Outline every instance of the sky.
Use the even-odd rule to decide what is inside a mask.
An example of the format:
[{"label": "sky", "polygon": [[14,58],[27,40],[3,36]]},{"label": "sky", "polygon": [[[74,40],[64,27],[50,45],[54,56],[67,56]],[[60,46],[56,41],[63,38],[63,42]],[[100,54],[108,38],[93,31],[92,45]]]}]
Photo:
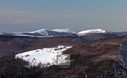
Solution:
[{"label": "sky", "polygon": [[36,30],[41,29],[51,29],[66,28],[70,29],[74,31],[86,30],[88,29],[101,28],[110,31],[127,31],[127,0],[0,0],[0,32],[23,32]]}]

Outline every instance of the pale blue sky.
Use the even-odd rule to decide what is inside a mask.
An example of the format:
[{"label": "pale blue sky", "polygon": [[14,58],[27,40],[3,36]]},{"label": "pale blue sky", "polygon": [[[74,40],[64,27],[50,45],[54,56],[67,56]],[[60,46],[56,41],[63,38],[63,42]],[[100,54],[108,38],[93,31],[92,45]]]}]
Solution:
[{"label": "pale blue sky", "polygon": [[111,31],[127,31],[127,0],[0,0],[0,32],[5,32],[30,31],[39,29],[44,28],[48,29],[59,28],[68,28],[72,30],[76,31],[94,28],[100,28],[105,29]]}]

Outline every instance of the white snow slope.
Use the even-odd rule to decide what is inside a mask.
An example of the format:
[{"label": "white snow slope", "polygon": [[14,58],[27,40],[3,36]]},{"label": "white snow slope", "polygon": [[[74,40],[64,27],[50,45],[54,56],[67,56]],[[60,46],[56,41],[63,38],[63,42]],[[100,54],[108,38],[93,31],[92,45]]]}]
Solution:
[{"label": "white snow slope", "polygon": [[70,46],[63,46],[59,45],[59,46],[51,48],[46,48],[33,50],[26,52],[18,54],[15,55],[15,58],[19,58],[24,60],[30,63],[28,64],[31,66],[36,66],[40,65],[45,67],[53,65],[58,65],[66,62],[69,61],[64,59],[68,57],[68,55],[62,55],[62,52],[72,47]]},{"label": "white snow slope", "polygon": [[86,30],[78,32],[77,34],[80,36],[89,34],[96,33],[106,33],[106,31],[102,29],[89,29],[91,30]]},{"label": "white snow slope", "polygon": [[54,29],[51,31],[60,32],[71,33],[76,33],[68,29]]},{"label": "white snow slope", "polygon": [[[65,36],[64,35],[66,36],[67,35],[77,34],[76,33],[68,29],[55,29],[51,30],[41,29],[39,30],[34,31],[30,32],[27,33],[37,33],[41,35],[42,36],[49,37],[53,37],[57,35],[57,34],[61,34],[61,36]],[[66,32],[66,35],[65,34]]]}]

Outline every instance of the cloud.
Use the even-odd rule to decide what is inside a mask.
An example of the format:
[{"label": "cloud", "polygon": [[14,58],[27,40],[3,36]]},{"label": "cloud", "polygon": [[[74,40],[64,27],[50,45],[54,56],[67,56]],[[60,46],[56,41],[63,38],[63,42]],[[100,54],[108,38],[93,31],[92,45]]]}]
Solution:
[{"label": "cloud", "polygon": [[102,26],[104,25],[117,26],[115,25],[119,26],[121,25],[126,26],[127,24],[126,19],[127,21],[127,17],[125,13],[121,14],[117,13],[106,12],[108,13],[102,12],[94,12],[88,13],[90,12],[86,12],[80,13],[82,12],[76,13],[68,13],[54,14],[52,13],[48,14],[48,13],[46,14],[42,12],[25,11],[20,11],[4,10],[0,10],[0,26],[6,25],[4,26],[10,26],[17,25],[17,27],[21,26],[17,24],[28,25],[64,25],[62,26],[70,25],[74,25],[76,28],[76,25],[90,25],[88,26],[97,25]]},{"label": "cloud", "polygon": [[75,14],[45,14],[38,12],[24,11],[16,11],[4,10],[0,10],[0,22],[9,23],[14,23],[18,24],[25,23],[29,23],[41,21],[51,21],[63,19],[70,19],[82,17],[81,15]]},{"label": "cloud", "polygon": [[4,10],[0,10],[0,21],[4,21],[12,23],[28,23],[33,22],[39,20],[45,20],[49,18],[49,16],[47,15],[41,14],[36,12],[24,11],[10,11]]}]

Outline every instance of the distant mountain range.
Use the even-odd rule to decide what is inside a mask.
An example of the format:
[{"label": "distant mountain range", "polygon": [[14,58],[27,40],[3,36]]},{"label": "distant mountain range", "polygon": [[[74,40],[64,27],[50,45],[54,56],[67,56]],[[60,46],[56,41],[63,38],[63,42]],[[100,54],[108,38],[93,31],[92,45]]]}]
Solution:
[{"label": "distant mountain range", "polygon": [[49,30],[45,29],[41,29],[39,30],[28,32],[21,32],[7,33],[0,33],[0,35],[7,35],[18,36],[22,36],[37,37],[54,37],[69,36],[84,36],[96,34],[115,34],[120,36],[121,35],[127,35],[127,32],[114,32],[108,31],[101,29],[95,29],[85,30],[77,32],[72,31],[68,29],[57,29]]},{"label": "distant mountain range", "polygon": [[28,32],[21,32],[7,33],[0,33],[0,35],[5,36],[13,36],[26,37],[41,38],[45,38],[60,37],[70,37],[72,41],[77,42],[81,42],[95,40],[101,39],[105,39],[121,36],[127,36],[127,32],[114,32],[108,31],[101,29],[95,29],[85,30],[77,32],[72,31],[68,29],[57,29],[49,30],[45,29],[41,29],[39,30]]},{"label": "distant mountain range", "polygon": [[36,37],[56,37],[65,36],[76,35],[76,33],[68,29],[57,29],[49,30],[45,29],[41,29],[39,30],[38,30],[30,32],[22,32],[8,33],[1,33],[1,35],[6,35],[19,36],[23,36]]}]

